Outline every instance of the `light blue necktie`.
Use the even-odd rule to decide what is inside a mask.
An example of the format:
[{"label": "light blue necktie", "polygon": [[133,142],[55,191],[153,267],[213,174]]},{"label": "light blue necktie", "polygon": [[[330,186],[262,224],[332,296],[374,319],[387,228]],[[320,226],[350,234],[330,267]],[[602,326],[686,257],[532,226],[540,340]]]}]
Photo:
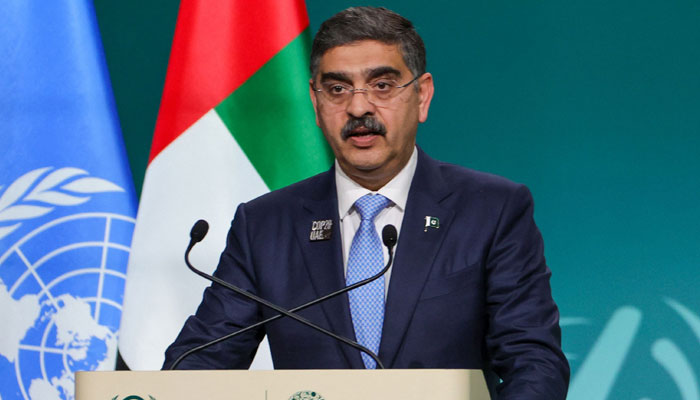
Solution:
[{"label": "light blue necktie", "polygon": [[[350,248],[347,269],[346,284],[349,285],[372,276],[380,271],[384,267],[383,250],[374,223],[375,216],[390,203],[385,196],[368,194],[358,199],[355,203],[356,210],[360,213],[361,221],[359,228],[355,234]],[[349,299],[350,309],[357,341],[375,353],[379,352],[384,315],[385,280],[383,276],[374,281],[349,292]],[[364,353],[361,353],[366,369],[376,369],[376,364],[373,359]]]}]

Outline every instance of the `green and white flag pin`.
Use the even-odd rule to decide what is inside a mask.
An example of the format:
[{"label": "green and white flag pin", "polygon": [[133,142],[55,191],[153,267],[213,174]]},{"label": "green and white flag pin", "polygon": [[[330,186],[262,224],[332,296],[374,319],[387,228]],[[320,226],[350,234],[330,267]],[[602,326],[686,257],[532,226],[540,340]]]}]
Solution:
[{"label": "green and white flag pin", "polygon": [[439,225],[439,220],[437,217],[427,216],[425,218],[425,227],[424,231],[427,232],[428,228],[439,228],[440,224]]}]

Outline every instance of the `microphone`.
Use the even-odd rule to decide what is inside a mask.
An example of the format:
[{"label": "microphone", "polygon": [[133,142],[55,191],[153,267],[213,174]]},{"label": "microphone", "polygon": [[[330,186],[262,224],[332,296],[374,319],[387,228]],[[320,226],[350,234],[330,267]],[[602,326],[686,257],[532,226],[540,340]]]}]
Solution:
[{"label": "microphone", "polygon": [[302,305],[288,311],[263,299],[220,279],[198,270],[189,262],[189,254],[196,243],[202,240],[208,231],[208,223],[204,220],[199,220],[194,225],[190,233],[191,240],[185,253],[185,261],[189,269],[206,279],[221,285],[258,303],[273,309],[280,314],[254,324],[191,349],[184,353],[173,362],[169,369],[174,370],[184,358],[194,353],[255,328],[273,321],[285,315],[309,327],[327,335],[367,354],[374,360],[380,369],[384,369],[384,366],[375,353],[358,343],[330,332],[293,313],[299,311],[368,283],[381,277],[391,266],[393,259],[393,249],[397,240],[397,229],[392,225],[385,226],[382,231],[383,242],[388,249],[389,259],[385,267],[375,275],[371,277]]},{"label": "microphone", "polygon": [[[389,224],[384,227],[382,231],[383,244],[387,247],[389,256],[388,261],[384,268],[374,275],[370,277],[331,293],[289,310],[291,312],[297,312],[342,294],[369,283],[383,276],[389,269],[393,262],[393,248],[397,241],[397,231],[395,227]],[[244,333],[248,331],[276,320],[284,316],[279,314],[221,337],[211,342],[200,346],[200,347],[205,348]],[[379,363],[377,365],[384,369],[383,364]]]},{"label": "microphone", "polygon": [[[389,224],[384,227],[382,231],[382,237],[383,243],[388,249],[391,254],[393,248],[397,242],[397,235],[398,237],[397,231],[394,225]],[[208,224],[207,227],[208,230]]]},{"label": "microphone", "polygon": [[188,248],[193,247],[198,242],[202,241],[208,232],[209,226],[208,222],[206,220],[200,219],[193,226],[191,230],[190,235],[191,240]]}]

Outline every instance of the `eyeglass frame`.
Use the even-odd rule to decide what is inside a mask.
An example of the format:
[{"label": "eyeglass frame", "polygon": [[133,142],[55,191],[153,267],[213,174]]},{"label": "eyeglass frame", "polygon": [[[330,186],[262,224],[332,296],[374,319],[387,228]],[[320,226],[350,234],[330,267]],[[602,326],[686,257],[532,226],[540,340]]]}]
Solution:
[{"label": "eyeglass frame", "polygon": [[[351,85],[347,85],[353,88],[347,89],[349,93],[346,99],[342,102],[332,104],[341,105],[346,104],[348,100],[353,98],[356,93],[364,93],[368,94],[367,101],[371,103],[376,105],[375,102],[371,101],[371,97],[375,95],[369,96],[377,90],[370,87],[368,83],[366,88],[357,88]],[[422,75],[417,75],[406,84],[402,85],[393,86],[393,89],[401,89],[405,88],[409,86],[418,80]],[[316,93],[329,93],[321,88],[316,88],[313,82],[310,89]],[[388,101],[394,99],[398,92],[396,94],[384,101]]]}]

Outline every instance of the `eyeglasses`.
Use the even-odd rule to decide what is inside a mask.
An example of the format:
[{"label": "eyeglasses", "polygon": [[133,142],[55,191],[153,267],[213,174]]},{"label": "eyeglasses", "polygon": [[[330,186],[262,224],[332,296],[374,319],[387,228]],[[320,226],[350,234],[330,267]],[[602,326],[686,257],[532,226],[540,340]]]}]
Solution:
[{"label": "eyeglasses", "polygon": [[321,93],[323,99],[334,105],[342,105],[347,104],[355,93],[365,93],[367,96],[367,101],[377,106],[381,106],[386,104],[396,96],[403,88],[407,87],[417,80],[419,76],[417,76],[405,84],[400,86],[396,81],[389,79],[378,79],[367,84],[365,88],[356,88],[349,84],[335,81],[321,83],[321,88],[312,87],[313,92]]}]

